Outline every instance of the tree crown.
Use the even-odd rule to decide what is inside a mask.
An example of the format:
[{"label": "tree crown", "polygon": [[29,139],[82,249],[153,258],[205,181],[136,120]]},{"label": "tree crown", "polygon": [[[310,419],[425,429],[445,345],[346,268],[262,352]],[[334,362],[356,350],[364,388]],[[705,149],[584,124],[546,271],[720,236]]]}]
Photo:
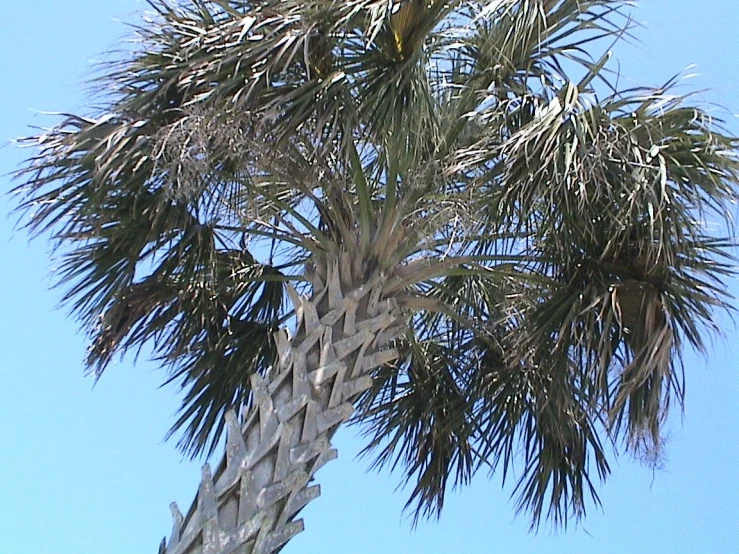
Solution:
[{"label": "tree crown", "polygon": [[397,276],[387,290],[413,314],[398,363],[380,369],[357,414],[379,465],[399,463],[414,485],[409,502],[419,514],[439,513],[449,477],[463,484],[483,465],[502,468],[504,479],[515,462],[523,465],[515,491],[518,507],[559,524],[584,513],[587,496],[597,499],[592,476],[607,476],[609,448],[655,453],[662,443],[660,428],[671,402],[683,400],[682,345],[703,349],[705,330],[717,331],[712,310],[730,307],[724,280],[734,272],[729,212],[738,180],[737,140],[669,83],[658,89],[620,90],[606,54],[591,52],[630,33],[627,2],[612,0],[364,0],[332,1],[150,0],[152,16],[136,27],[137,45],[103,68],[95,84],[101,106],[87,116],[67,115],[52,129],[24,140],[37,151],[18,173],[20,204],[32,233],[51,232],[63,260],[58,275],[66,301],[92,339],[86,365],[98,377],[117,353],[149,347],[185,391],[181,413],[172,430],[185,429],[179,445],[190,454],[212,449],[223,429],[223,411],[249,402],[249,374],[267,371],[276,353],[272,333],[290,320],[286,286],[307,292],[306,274],[346,249],[360,251],[365,275],[384,270]]}]

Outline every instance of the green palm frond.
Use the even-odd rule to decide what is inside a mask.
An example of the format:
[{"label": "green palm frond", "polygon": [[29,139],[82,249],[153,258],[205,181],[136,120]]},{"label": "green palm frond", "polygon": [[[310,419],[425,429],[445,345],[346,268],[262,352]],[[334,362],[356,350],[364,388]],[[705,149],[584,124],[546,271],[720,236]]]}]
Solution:
[{"label": "green palm frond", "polygon": [[384,368],[376,378],[377,386],[367,396],[357,421],[362,424],[369,442],[362,453],[375,456],[371,467],[401,467],[406,483],[412,482],[414,486],[405,508],[413,508],[414,524],[421,516],[440,515],[449,479],[457,486],[467,484],[473,475],[476,464],[476,428],[468,405],[469,396],[465,388],[464,357],[446,349],[439,342],[410,340],[399,345],[406,355],[397,367]]},{"label": "green palm frond", "polygon": [[[219,415],[248,398],[248,379],[242,378],[251,371],[266,370],[273,358],[272,334],[280,322],[284,281],[290,276],[254,259],[241,243],[246,230],[233,231],[241,217],[232,198],[234,182],[220,182],[218,176],[225,173],[221,159],[210,156],[211,171],[196,175],[205,182],[193,183],[191,178],[171,175],[156,136],[150,136],[150,123],[143,119],[116,117],[89,119],[68,116],[58,127],[32,140],[39,151],[26,168],[25,201],[20,207],[32,215],[27,225],[38,232],[51,228],[62,253],[57,277],[66,290],[63,298],[92,338],[86,366],[98,378],[117,352],[138,351],[145,346],[173,368],[171,380],[181,380],[181,386],[197,383],[183,401],[183,416],[174,426],[179,429],[190,417],[193,422],[181,444],[194,453],[206,448],[205,438],[212,436],[211,449],[221,431],[208,424],[195,441],[199,421],[220,422]],[[242,347],[238,354],[241,380],[234,376],[219,389],[212,372],[223,372],[234,341]],[[234,325],[247,330],[249,334],[231,340]],[[287,269],[300,263],[299,256]]]}]

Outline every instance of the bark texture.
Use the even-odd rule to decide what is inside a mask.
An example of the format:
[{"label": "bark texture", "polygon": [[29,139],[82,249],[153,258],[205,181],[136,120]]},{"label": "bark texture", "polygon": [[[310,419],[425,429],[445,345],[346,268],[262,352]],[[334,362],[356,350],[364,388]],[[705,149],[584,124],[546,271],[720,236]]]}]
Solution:
[{"label": "bark texture", "polygon": [[338,455],[329,442],[339,425],[352,416],[354,400],[372,384],[369,371],[396,358],[397,351],[382,347],[404,331],[404,320],[396,302],[383,297],[383,287],[388,281],[379,271],[367,277],[365,264],[348,253],[315,265],[312,296],[309,300],[290,289],[290,297],[295,307],[297,321],[295,334],[283,329],[276,335],[279,359],[266,377],[252,375],[253,401],[240,420],[233,411],[226,415],[228,424],[226,454],[214,473],[206,463],[196,498],[185,516],[172,504],[174,524],[170,539],[161,543],[159,554],[272,554],[303,529],[303,521],[294,517],[307,503],[319,496],[320,486],[308,484],[317,470]]}]

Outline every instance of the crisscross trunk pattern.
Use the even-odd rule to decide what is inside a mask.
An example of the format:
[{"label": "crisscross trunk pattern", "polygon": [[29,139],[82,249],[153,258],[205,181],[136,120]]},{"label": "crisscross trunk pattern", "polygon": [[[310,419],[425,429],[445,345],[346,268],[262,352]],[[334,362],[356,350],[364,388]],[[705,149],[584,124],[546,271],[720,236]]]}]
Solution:
[{"label": "crisscross trunk pattern", "polygon": [[160,546],[160,554],[273,554],[303,529],[303,521],[294,517],[304,506],[320,494],[320,486],[308,484],[317,470],[338,455],[329,442],[337,428],[352,415],[354,400],[372,385],[371,370],[398,357],[397,350],[383,347],[405,330],[404,320],[396,302],[383,297],[383,286],[389,281],[378,271],[366,279],[358,256],[345,253],[315,267],[312,298],[301,297],[290,287],[289,293],[297,318],[295,334],[283,328],[276,334],[278,360],[266,377],[256,374],[251,377],[253,399],[240,420],[233,411],[228,412],[226,454],[214,473],[206,463],[195,500],[184,517],[175,503],[171,507],[174,521],[171,537]]}]

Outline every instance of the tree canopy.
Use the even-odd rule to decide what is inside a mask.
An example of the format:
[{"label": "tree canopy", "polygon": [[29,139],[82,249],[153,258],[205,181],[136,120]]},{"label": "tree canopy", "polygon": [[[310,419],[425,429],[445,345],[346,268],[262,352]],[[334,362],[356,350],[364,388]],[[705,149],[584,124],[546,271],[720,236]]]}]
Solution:
[{"label": "tree canopy", "polygon": [[621,89],[606,48],[629,35],[628,2],[613,0],[345,0],[189,0],[150,0],[151,16],[135,26],[136,43],[102,68],[94,84],[99,105],[87,115],[64,115],[58,126],[23,141],[37,150],[18,173],[19,206],[32,233],[50,232],[62,261],[57,276],[67,304],[91,339],[87,368],[99,377],[117,353],[149,349],[184,392],[181,413],[173,428],[187,454],[212,451],[223,429],[223,413],[250,402],[249,375],[266,372],[276,356],[274,332],[292,319],[288,285],[309,294],[309,261],[357,242],[368,264],[401,268],[392,291],[412,315],[407,333],[395,342],[401,359],[378,370],[355,415],[378,465],[399,465],[413,486],[409,504],[417,515],[439,514],[449,482],[464,484],[482,467],[501,471],[504,480],[517,466],[516,505],[538,524],[544,516],[559,525],[584,514],[588,498],[597,501],[596,482],[609,474],[608,459],[619,450],[658,457],[662,442],[661,427],[672,404],[682,404],[684,381],[681,355],[686,346],[703,351],[706,334],[718,332],[713,311],[731,308],[725,280],[734,273],[731,215],[739,172],[736,139],[670,81],[660,88]]}]

